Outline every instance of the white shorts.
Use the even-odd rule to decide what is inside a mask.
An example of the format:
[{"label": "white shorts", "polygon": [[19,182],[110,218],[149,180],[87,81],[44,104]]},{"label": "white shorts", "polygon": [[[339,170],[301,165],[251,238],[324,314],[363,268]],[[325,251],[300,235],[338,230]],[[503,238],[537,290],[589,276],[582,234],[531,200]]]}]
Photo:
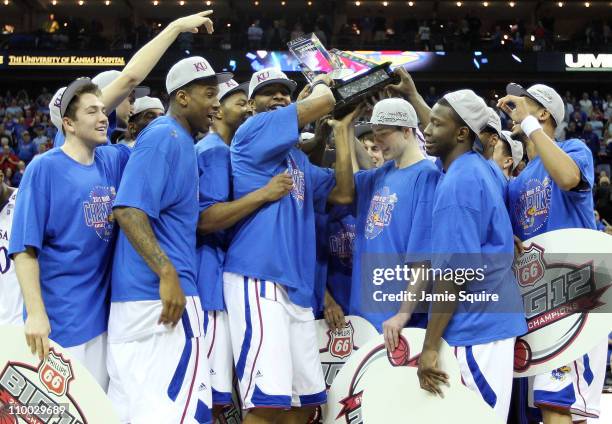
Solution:
[{"label": "white shorts", "polygon": [[187,304],[181,320],[174,328],[168,326],[166,331],[159,331],[133,341],[109,342],[108,365],[110,380],[108,395],[122,423],[140,424],[149,423],[163,424],[208,423],[212,420],[210,409],[212,403],[209,379],[209,371],[204,342],[202,335],[203,317],[199,297],[187,297]]},{"label": "white shorts", "polygon": [[204,316],[205,348],[210,369],[210,380],[212,387],[212,399],[213,405],[233,405],[232,396],[233,362],[231,341],[229,329],[228,315],[226,311],[207,311]]},{"label": "white shorts", "polygon": [[83,344],[63,349],[67,352],[76,360],[87,369],[105,392],[107,391],[109,382],[109,376],[106,363],[107,353],[107,333],[105,332]]},{"label": "white shorts", "polygon": [[515,338],[513,337],[484,344],[469,346],[455,346],[455,355],[458,360],[463,384],[480,395],[483,399],[495,412],[502,422],[506,422],[509,410],[512,392],[513,372],[514,350]]},{"label": "white shorts", "polygon": [[529,377],[528,404],[530,408],[545,406],[553,409],[571,412],[574,421],[582,420],[586,417],[593,418],[599,417],[601,396],[605,377],[608,345],[607,339],[586,354],[567,365],[547,373]]},{"label": "white shorts", "polygon": [[318,351],[318,339],[312,309],[299,307],[290,301],[284,288],[279,284],[267,281],[252,279],[231,273],[224,273],[224,296],[228,312],[235,368],[239,384],[243,408],[248,409],[259,407],[288,409],[292,406],[314,406],[326,403],[326,393],[324,379]]}]

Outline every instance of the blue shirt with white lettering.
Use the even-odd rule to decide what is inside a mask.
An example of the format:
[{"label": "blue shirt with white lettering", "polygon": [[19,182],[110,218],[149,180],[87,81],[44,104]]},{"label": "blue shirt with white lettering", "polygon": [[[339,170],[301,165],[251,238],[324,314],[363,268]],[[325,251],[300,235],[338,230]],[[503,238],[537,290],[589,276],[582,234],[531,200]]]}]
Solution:
[{"label": "blue shirt with white lettering", "polygon": [[[199,176],[199,206],[200,214],[216,203],[231,201],[231,168],[229,147],[217,133],[211,133],[199,141],[195,147],[197,157]],[[197,278],[198,290],[203,309],[207,311],[224,310],[223,287],[223,267],[225,255],[227,248],[227,231],[219,231],[211,234],[198,235],[197,242],[198,271]]]},{"label": "blue shirt with white lettering", "polygon": [[112,207],[121,178],[122,172],[131,150],[124,146],[103,146],[95,149],[94,162],[90,165],[84,165],[73,160],[61,148],[55,148],[35,158],[27,167],[21,182],[16,204],[9,250],[10,255],[25,251],[29,247],[35,248],[40,268],[40,281],[42,296],[51,325],[50,338],[64,347],[79,346],[106,331],[109,311],[110,266],[115,238],[117,232],[112,215]]},{"label": "blue shirt with white lettering", "polygon": [[[150,123],[139,135],[124,172],[121,187],[117,194],[114,207],[127,207],[139,209],[147,214],[152,229],[161,249],[165,252],[177,271],[185,296],[197,296],[196,277],[196,229],[199,215],[198,192],[198,173],[193,137],[175,120],[168,116],[163,116]],[[112,302],[152,300],[159,300],[159,277],[154,273],[131,245],[123,230],[120,230],[113,261],[112,284]]]},{"label": "blue shirt with white lettering", "polygon": [[335,301],[342,309],[346,316],[349,314],[350,306],[350,298],[352,278],[353,258],[353,248],[356,235],[356,220],[353,206],[335,205],[330,208],[328,216],[327,234],[328,244],[327,248],[329,253],[327,276],[327,288]]},{"label": "blue shirt with white lettering", "polygon": [[[498,180],[491,171],[489,162],[477,153],[470,151],[456,158],[440,181],[436,190],[433,208],[432,255],[432,268],[443,270],[452,270],[454,283],[462,283],[460,290],[467,294],[498,295],[498,301],[478,301],[470,302],[467,298],[458,302],[456,310],[445,331],[444,338],[451,346],[468,346],[487,343],[524,334],[527,330],[522,300],[512,268],[514,253],[512,226],[499,187]],[[470,276],[465,272],[470,269],[474,273]],[[467,277],[475,277],[472,281],[467,281]]]},{"label": "blue shirt with white lettering", "polygon": [[277,201],[265,205],[256,212],[237,224],[226,257],[225,271],[282,284],[286,289],[292,302],[303,307],[312,307],[314,289],[316,256],[315,211],[323,212],[327,198],[335,183],[334,171],[311,165],[306,155],[295,147],[299,137],[297,109],[295,103],[273,111],[258,114],[247,120],[237,131],[230,146],[234,197],[237,199],[265,185],[272,176],[288,171],[293,178],[293,188],[289,194]]},{"label": "blue shirt with white lettering", "polygon": [[[380,296],[384,294],[399,293],[405,290],[409,281],[403,280],[386,281],[382,284],[374,279],[379,270],[390,269],[406,264],[421,263],[430,259],[432,222],[431,213],[436,186],[441,174],[432,162],[424,159],[410,166],[398,169],[394,161],[389,161],[377,169],[355,173],[356,211],[356,235],[353,253],[353,265],[350,313],[367,318],[380,332],[384,321],[397,313],[402,302],[385,300]],[[426,313],[414,313],[410,325],[424,327],[427,319]]]},{"label": "blue shirt with white lettering", "polygon": [[579,168],[581,175],[581,181],[577,188],[567,191],[560,189],[545,168],[539,156],[530,161],[520,174],[509,183],[509,210],[514,232],[522,241],[540,234],[555,230],[567,228],[581,228],[596,229],[594,214],[594,204],[592,194],[592,188],[594,184],[594,167],[591,152],[582,141],[575,139],[556,144],[569,155]]}]

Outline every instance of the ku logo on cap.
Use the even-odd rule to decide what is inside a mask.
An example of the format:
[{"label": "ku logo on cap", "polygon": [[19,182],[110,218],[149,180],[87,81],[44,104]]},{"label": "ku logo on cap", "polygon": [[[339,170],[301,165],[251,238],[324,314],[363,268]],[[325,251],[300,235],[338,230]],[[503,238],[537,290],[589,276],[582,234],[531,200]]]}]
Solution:
[{"label": "ku logo on cap", "polygon": [[63,95],[63,94],[59,96],[55,99],[54,104],[55,107],[59,107],[61,106],[61,102]]},{"label": "ku logo on cap", "polygon": [[229,80],[229,81],[225,83],[228,88],[232,88],[238,86],[238,82],[237,84],[234,80]]},{"label": "ku logo on cap", "polygon": [[258,83],[266,80],[270,77],[270,73],[271,72],[267,71],[258,75],[257,74],[257,79]]},{"label": "ku logo on cap", "polygon": [[196,72],[200,72],[205,71],[208,69],[206,62],[196,62],[198,63],[194,63],[194,65]]}]

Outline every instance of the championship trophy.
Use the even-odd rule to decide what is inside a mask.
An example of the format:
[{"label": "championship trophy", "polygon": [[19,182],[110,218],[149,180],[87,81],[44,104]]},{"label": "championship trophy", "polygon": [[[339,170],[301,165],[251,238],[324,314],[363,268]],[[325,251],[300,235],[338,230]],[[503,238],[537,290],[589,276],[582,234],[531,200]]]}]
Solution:
[{"label": "championship trophy", "polygon": [[356,105],[368,96],[373,94],[391,83],[395,83],[396,79],[390,68],[390,61],[361,71],[357,73],[346,67],[338,55],[326,49],[315,34],[310,34],[293,40],[288,43],[289,50],[300,64],[301,71],[311,85],[318,74],[327,73],[334,81],[334,85],[331,89],[336,100],[336,106],[333,113],[334,117],[339,118],[351,112]]}]

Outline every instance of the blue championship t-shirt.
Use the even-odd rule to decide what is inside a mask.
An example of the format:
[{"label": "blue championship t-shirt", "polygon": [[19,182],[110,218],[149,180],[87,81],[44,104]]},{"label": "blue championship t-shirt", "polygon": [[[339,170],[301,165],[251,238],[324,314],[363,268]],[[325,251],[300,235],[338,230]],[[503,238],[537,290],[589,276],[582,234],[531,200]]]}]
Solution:
[{"label": "blue championship t-shirt", "polygon": [[[458,302],[456,311],[445,331],[444,338],[451,346],[468,346],[487,343],[524,334],[527,330],[522,301],[512,268],[514,253],[512,228],[504,202],[500,192],[498,180],[491,171],[490,166],[484,158],[475,152],[467,152],[456,159],[441,179],[436,190],[433,209],[432,254],[432,268],[452,271],[454,281],[463,283],[459,290],[465,294],[480,294],[482,300],[477,300],[473,297],[464,296],[464,300]],[[498,295],[496,301],[486,295]],[[467,269],[473,270],[468,274]]]},{"label": "blue championship t-shirt", "polygon": [[570,156],[579,168],[581,175],[581,183],[575,189],[568,191],[561,190],[546,170],[539,156],[530,161],[522,172],[509,183],[509,210],[515,235],[522,240],[528,239],[540,234],[555,230],[567,228],[581,228],[596,229],[593,210],[594,206],[592,194],[592,189],[594,182],[594,170],[591,152],[583,142],[575,139],[557,143],[561,149]]},{"label": "blue championship t-shirt", "polygon": [[109,289],[110,265],[116,232],[112,214],[112,207],[119,185],[123,168],[129,157],[130,151],[126,146],[103,146],[95,149],[94,163],[90,165],[84,165],[72,159],[59,148],[55,148],[35,158],[27,167],[21,182],[16,204],[9,250],[10,255],[25,251],[27,247],[34,247],[38,256],[42,296],[51,325],[50,338],[64,347],[71,347],[85,343],[106,331],[109,311]]},{"label": "blue championship t-shirt", "polygon": [[356,235],[356,221],[353,206],[335,205],[329,209],[327,227],[328,245],[327,247],[328,253],[327,288],[333,298],[342,309],[346,316],[349,314],[353,261],[353,252],[354,242]]},{"label": "blue championship t-shirt", "polygon": [[[139,135],[124,172],[121,187],[117,194],[114,207],[127,207],[140,209],[148,215],[151,227],[161,249],[165,252],[177,271],[185,296],[197,296],[196,277],[196,230],[198,219],[198,174],[193,138],[177,121],[165,115],[150,123]],[[152,271],[121,230],[117,242],[113,263],[111,301],[116,302],[151,300],[159,300],[159,277]]]},{"label": "blue championship t-shirt", "polygon": [[[385,270],[430,260],[432,223],[431,214],[436,186],[441,174],[432,162],[424,159],[406,168],[397,168],[394,161],[390,161],[377,169],[355,173],[356,211],[356,235],[353,253],[353,265],[350,313],[362,316],[367,319],[380,331],[385,320],[397,313],[402,302],[383,299],[382,294],[400,293],[406,289],[409,281],[401,276],[384,282],[379,279]],[[424,327],[426,323],[426,308],[422,314],[417,313],[413,315],[410,325]]]},{"label": "blue championship t-shirt", "polygon": [[293,104],[270,112],[258,114],[246,121],[237,131],[230,146],[234,196],[237,199],[265,185],[271,177],[287,171],[293,178],[293,187],[290,194],[275,202],[267,204],[237,225],[226,258],[225,271],[279,283],[286,287],[289,297],[293,303],[307,308],[312,306],[314,289],[316,257],[315,210],[323,213],[327,198],[335,184],[334,171],[312,165],[305,154],[293,146],[299,141],[297,106]]},{"label": "blue championship t-shirt", "polygon": [[[231,201],[231,168],[229,147],[217,133],[211,133],[199,141],[195,147],[199,174],[199,209],[201,213],[216,203]],[[198,268],[197,281],[199,296],[204,311],[224,310],[223,287],[223,268],[225,253],[227,249],[227,231],[220,231],[215,233],[197,236],[197,250]]]}]

